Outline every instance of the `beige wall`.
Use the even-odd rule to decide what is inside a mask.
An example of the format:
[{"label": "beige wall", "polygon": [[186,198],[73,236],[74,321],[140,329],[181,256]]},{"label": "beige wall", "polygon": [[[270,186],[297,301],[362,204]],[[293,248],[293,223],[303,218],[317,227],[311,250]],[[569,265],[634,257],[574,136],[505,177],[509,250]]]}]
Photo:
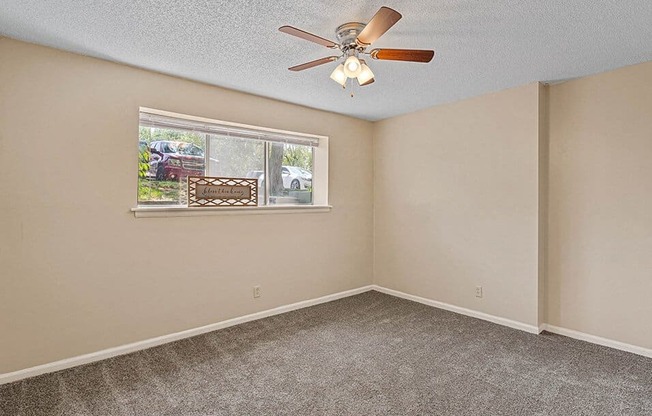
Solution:
[{"label": "beige wall", "polygon": [[[549,87],[533,84],[385,120],[375,124],[37,46],[0,38],[0,196],[0,374],[190,328],[371,283],[535,326],[542,322],[648,348],[652,347],[652,237],[652,62]],[[330,136],[330,213],[135,219],[129,209],[135,206],[138,110],[141,106],[261,126]],[[254,284],[262,285],[263,297],[255,301],[250,293]],[[484,298],[475,298],[474,288],[484,287]],[[183,261],[189,257],[208,259],[202,262]]]},{"label": "beige wall", "polygon": [[548,309],[547,320],[550,324],[652,349],[652,187],[652,62],[555,85],[550,87],[550,185],[548,291]]},{"label": "beige wall", "polygon": [[[534,84],[378,122],[374,125],[375,283],[423,297],[533,325],[548,324],[645,348],[652,346],[652,228],[652,62],[547,87]],[[484,299],[474,298],[474,286],[484,286]]]},{"label": "beige wall", "polygon": [[539,180],[538,207],[539,211],[538,216],[538,244],[539,248],[538,265],[538,325],[540,329],[546,322],[547,294],[548,243],[549,170],[549,88],[547,85],[539,84],[539,153],[538,168]]},{"label": "beige wall", "polygon": [[[539,323],[538,303],[539,267],[539,209],[538,205],[539,171],[539,101],[542,88],[536,83],[378,122],[374,127],[375,245],[375,283],[389,288],[535,326]],[[483,286],[484,298],[475,298],[475,286]]]},{"label": "beige wall", "polygon": [[[0,38],[0,199],[0,373],[7,372],[191,328],[266,309],[366,285],[372,283],[372,123],[222,89],[99,60]],[[330,213],[196,217],[188,218],[135,218],[129,209],[135,206],[138,120],[139,106],[255,125],[330,136]],[[261,284],[263,297],[253,300],[252,285]]]}]

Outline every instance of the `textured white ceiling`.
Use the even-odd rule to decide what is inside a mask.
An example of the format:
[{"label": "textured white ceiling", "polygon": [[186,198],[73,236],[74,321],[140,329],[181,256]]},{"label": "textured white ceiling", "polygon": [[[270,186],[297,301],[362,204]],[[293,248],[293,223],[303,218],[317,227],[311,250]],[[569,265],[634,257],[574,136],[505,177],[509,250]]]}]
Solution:
[{"label": "textured white ceiling", "polygon": [[[652,60],[652,0],[418,0],[414,1],[286,0],[179,1],[143,0],[1,0],[0,5],[0,34],[11,37],[273,98],[371,120],[375,120],[535,81],[557,81]],[[370,65],[376,75],[376,83],[356,91],[353,99],[328,77],[336,62],[297,73],[288,72],[287,67],[333,54],[333,50],[278,32],[278,27],[288,24],[336,41],[334,31],[338,25],[348,21],[367,22],[382,4],[398,10],[404,17],[372,47],[436,49],[437,54],[430,64],[372,61]]]}]

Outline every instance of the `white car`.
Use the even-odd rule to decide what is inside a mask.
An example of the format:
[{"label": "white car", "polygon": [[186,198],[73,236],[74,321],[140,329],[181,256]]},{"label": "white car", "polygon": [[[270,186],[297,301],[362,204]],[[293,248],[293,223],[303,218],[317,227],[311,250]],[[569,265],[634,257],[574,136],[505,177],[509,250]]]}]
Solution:
[{"label": "white car", "polygon": [[[284,188],[292,190],[304,190],[312,188],[312,173],[300,167],[290,166],[282,166],[282,170],[281,172]],[[258,178],[259,188],[264,188],[264,183],[265,175],[261,174]]]}]

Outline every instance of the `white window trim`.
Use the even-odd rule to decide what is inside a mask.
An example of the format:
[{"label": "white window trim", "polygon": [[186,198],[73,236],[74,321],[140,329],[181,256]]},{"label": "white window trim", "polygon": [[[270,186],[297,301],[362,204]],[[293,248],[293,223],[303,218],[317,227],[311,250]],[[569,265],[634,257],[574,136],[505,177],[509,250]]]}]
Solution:
[{"label": "white window trim", "polygon": [[234,215],[284,214],[313,213],[323,213],[331,211],[332,206],[302,205],[273,205],[271,206],[247,207],[195,207],[173,206],[157,206],[132,208],[131,210],[136,218],[184,217],[205,216]]},{"label": "white window trim", "polygon": [[215,215],[269,214],[309,213],[328,212],[333,208],[328,203],[329,169],[329,137],[325,136],[295,132],[211,119],[144,107],[139,107],[141,112],[201,122],[220,124],[230,127],[247,129],[276,134],[295,136],[300,136],[319,139],[319,145],[314,147],[312,182],[313,186],[313,201],[311,205],[272,205],[253,207],[198,207],[176,206],[138,206],[138,200],[131,210],[137,218],[150,217],[210,216]]}]

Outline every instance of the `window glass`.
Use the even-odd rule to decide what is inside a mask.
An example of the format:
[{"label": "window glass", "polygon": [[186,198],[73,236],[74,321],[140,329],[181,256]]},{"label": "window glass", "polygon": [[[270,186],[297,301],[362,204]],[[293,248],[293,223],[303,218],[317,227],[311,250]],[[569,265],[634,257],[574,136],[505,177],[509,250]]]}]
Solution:
[{"label": "window glass", "polygon": [[269,204],[312,204],[312,182],[313,152],[312,147],[293,144],[275,143],[270,143],[269,148],[269,171],[271,176],[269,191]]},{"label": "window glass", "polygon": [[138,204],[143,205],[174,205],[185,204],[187,200],[187,176],[205,176],[205,135],[200,133],[163,129],[140,127],[140,143],[144,143],[148,146],[140,146],[139,161],[141,165],[147,160],[147,169],[139,169]]},{"label": "window glass", "polygon": [[[298,133],[283,132],[222,122],[202,121],[140,112],[138,171],[138,206],[153,205],[188,206],[188,176],[198,176],[257,179],[258,189],[258,205],[313,204],[313,184],[312,177],[315,146],[319,146],[319,138]],[[324,194],[318,194],[318,199],[323,198]]]},{"label": "window glass", "polygon": [[[207,172],[207,176],[220,177],[243,178],[254,178],[258,179],[264,174],[265,155],[264,150],[266,142],[253,140],[233,138],[225,136],[213,135],[209,135],[209,141],[210,157]],[[260,187],[261,181],[259,180],[258,201],[258,205],[265,205],[264,190]]]}]

